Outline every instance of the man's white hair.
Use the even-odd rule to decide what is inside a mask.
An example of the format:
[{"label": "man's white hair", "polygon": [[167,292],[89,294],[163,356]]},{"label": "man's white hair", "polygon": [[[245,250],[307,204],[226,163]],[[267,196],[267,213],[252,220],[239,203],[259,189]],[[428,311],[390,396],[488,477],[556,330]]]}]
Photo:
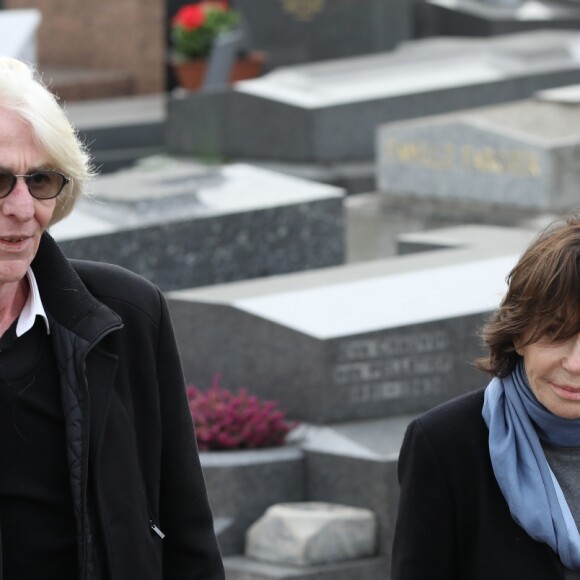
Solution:
[{"label": "man's white hair", "polygon": [[61,220],[71,212],[76,202],[83,194],[88,180],[92,174],[89,154],[54,96],[43,84],[28,65],[16,59],[0,56],[0,108],[12,112],[29,124],[38,146],[47,156],[49,163],[69,177],[71,181],[56,199],[56,206],[49,226]]}]

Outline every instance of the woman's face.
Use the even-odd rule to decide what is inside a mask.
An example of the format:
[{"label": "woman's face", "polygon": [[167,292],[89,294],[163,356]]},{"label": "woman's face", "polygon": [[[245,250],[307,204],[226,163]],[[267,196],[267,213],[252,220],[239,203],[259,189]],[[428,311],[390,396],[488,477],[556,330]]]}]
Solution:
[{"label": "woman's face", "polygon": [[565,341],[553,342],[541,339],[536,342],[522,346],[516,345],[516,350],[523,358],[529,384],[537,400],[552,413],[560,417],[570,419],[580,418],[580,333]]},{"label": "woman's face", "polygon": [[[27,269],[37,253],[42,233],[50,222],[56,203],[55,199],[39,200],[32,197],[23,179],[19,178],[16,185],[9,195],[0,199],[0,284],[19,282],[25,276]],[[0,108],[0,168],[16,174],[27,174],[37,169],[48,167],[48,159],[35,143],[30,127],[14,113]]]}]

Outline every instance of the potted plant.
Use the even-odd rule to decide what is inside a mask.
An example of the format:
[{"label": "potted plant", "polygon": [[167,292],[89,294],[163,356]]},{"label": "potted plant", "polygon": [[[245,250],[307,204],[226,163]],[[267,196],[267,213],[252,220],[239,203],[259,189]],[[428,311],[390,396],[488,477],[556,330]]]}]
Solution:
[{"label": "potted plant", "polygon": [[303,454],[298,445],[286,445],[286,436],[298,424],[286,420],[284,412],[278,410],[276,402],[260,400],[243,388],[234,393],[220,386],[220,376],[216,374],[209,389],[203,391],[191,385],[186,389],[195,425],[201,464],[216,524],[216,530],[221,550],[224,555],[242,553],[246,529],[273,503],[303,501]]},{"label": "potted plant", "polygon": [[[172,60],[173,67],[179,84],[184,88],[190,90],[196,90],[201,87],[207,66],[207,60],[217,37],[234,29],[239,21],[239,14],[229,6],[227,0],[202,0],[198,2],[183,5],[172,18],[170,34],[173,47]],[[264,52],[249,52],[239,56],[231,72],[230,82],[252,78],[261,74],[265,60]]]}]

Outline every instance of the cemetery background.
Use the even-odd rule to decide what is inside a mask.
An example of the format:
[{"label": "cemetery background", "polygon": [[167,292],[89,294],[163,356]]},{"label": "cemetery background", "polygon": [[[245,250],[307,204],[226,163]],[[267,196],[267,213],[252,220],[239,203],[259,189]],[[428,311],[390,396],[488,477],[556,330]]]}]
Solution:
[{"label": "cemetery background", "polygon": [[[104,175],[96,180],[93,196],[52,232],[70,256],[111,261],[138,271],[162,287],[169,299],[187,381],[203,386],[221,371],[224,387],[244,387],[275,401],[303,426],[279,449],[201,454],[229,580],[387,578],[397,497],[396,461],[404,430],[414,416],[439,402],[487,382],[468,363],[481,350],[475,333],[502,293],[505,275],[531,237],[556,215],[578,204],[579,89],[559,87],[580,82],[579,3],[517,1],[237,0],[234,5],[244,12],[247,41],[270,53],[270,75],[232,87],[215,86],[194,94],[172,89],[166,66],[168,16],[183,2],[123,1],[112,6],[46,1],[39,3],[43,18],[34,47],[35,21],[24,45],[37,49],[40,66],[63,98],[70,117],[92,149]],[[281,541],[268,550],[278,563],[243,556],[247,529],[274,503],[327,502],[371,510],[377,526],[370,551],[324,563],[313,556],[298,566],[289,564]],[[301,554],[325,539],[323,534],[293,539]],[[331,537],[353,544],[354,533],[338,526]],[[21,0],[4,0],[0,8],[24,8]]]}]

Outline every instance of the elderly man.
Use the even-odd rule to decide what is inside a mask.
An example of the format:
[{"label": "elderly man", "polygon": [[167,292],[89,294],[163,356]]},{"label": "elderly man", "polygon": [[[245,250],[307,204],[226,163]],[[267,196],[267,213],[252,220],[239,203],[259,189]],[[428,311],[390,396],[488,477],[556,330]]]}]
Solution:
[{"label": "elderly man", "polygon": [[0,57],[0,529],[1,579],[99,580],[224,579],[224,575],[203,480],[177,350],[165,301],[158,289],[137,275],[110,265],[68,261],[45,230],[71,212],[90,174],[88,157],[55,99],[22,62]]},{"label": "elderly man", "polygon": [[580,471],[580,218],[571,216],[547,228],[526,250],[508,277],[508,290],[500,306],[482,331],[489,354],[475,364],[494,377],[486,388],[460,397],[425,414],[409,426],[399,459],[400,503],[393,549],[392,580],[548,580],[580,578],[580,486],[578,482]]}]

